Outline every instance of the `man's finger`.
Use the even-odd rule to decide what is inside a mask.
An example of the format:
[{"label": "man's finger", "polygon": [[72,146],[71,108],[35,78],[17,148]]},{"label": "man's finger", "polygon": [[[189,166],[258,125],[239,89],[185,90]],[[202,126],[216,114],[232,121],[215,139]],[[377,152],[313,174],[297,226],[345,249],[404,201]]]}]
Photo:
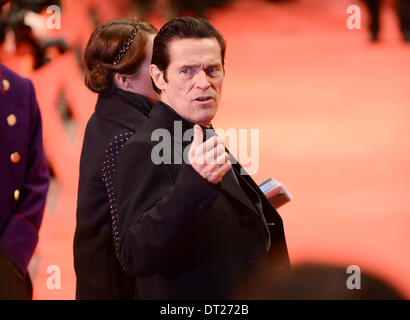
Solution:
[{"label": "man's finger", "polygon": [[228,160],[222,165],[217,168],[216,171],[214,170],[211,177],[209,177],[208,181],[214,184],[221,182],[221,181],[224,176],[231,168],[231,162]]},{"label": "man's finger", "polygon": [[214,136],[209,139],[205,141],[202,145],[198,146],[195,151],[195,156],[201,156],[211,150],[218,146],[218,145],[223,144],[223,140],[219,137]]},{"label": "man's finger", "polygon": [[224,160],[218,160],[223,162],[217,162],[219,157],[225,153],[225,146],[221,144],[218,144],[217,146],[205,153],[205,164],[211,164],[215,162],[219,164],[222,164],[226,161]]},{"label": "man's finger", "polygon": [[219,172],[218,172],[221,176],[222,177],[230,170],[232,165],[231,164],[230,160],[226,161],[223,165],[221,165],[218,169]]},{"label": "man's finger", "polygon": [[221,166],[223,164],[229,160],[230,158],[228,153],[226,152],[221,152],[223,153],[219,154],[216,160],[216,163]]},{"label": "man's finger", "polygon": [[203,143],[203,132],[200,126],[196,124],[194,126],[194,135],[191,146],[191,149],[195,148],[201,144]]}]

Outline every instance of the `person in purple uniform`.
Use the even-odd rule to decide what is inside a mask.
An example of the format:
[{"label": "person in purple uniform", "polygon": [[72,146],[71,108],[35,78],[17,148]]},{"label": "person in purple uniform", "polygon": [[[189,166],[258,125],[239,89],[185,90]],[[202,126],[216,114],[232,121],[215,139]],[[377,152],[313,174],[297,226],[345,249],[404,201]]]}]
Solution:
[{"label": "person in purple uniform", "polygon": [[43,148],[41,115],[37,102],[33,85],[31,81],[20,76],[4,66],[0,64],[0,209],[0,299],[32,299],[32,287],[27,268],[38,241],[38,234],[42,219],[49,182],[49,173]]}]

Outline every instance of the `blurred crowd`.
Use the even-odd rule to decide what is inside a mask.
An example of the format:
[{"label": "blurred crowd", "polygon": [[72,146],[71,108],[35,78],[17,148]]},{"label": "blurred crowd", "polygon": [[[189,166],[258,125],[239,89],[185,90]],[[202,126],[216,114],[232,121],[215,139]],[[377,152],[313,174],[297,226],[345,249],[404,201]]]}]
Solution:
[{"label": "blurred crowd", "polygon": [[[370,17],[370,21],[368,26],[370,34],[370,41],[375,42],[379,41],[379,36],[381,21],[381,11],[386,7],[388,2],[380,0],[365,0]],[[393,3],[395,11],[397,15],[399,26],[402,36],[404,42],[410,43],[410,0],[398,0]]]},{"label": "blurred crowd", "polygon": [[61,5],[60,0],[17,0],[9,1],[2,0],[1,4],[2,6],[0,14],[0,44],[7,40],[8,50],[15,51],[20,45],[26,45],[30,48],[34,58],[34,69],[38,69],[49,61],[46,55],[46,51],[50,46],[55,46],[59,49],[60,53],[64,53],[67,49],[67,45],[63,39],[51,39],[45,40],[45,32],[40,29],[45,29],[45,19],[41,14],[49,5]]},{"label": "blurred crowd", "polygon": [[[69,47],[63,38],[49,38],[45,29],[45,10],[52,5],[57,5],[64,11],[64,4],[59,0],[0,0],[0,44],[4,44],[5,50],[9,52],[14,52],[23,45],[28,47],[34,57],[34,69],[38,69],[49,61],[46,53],[49,47],[56,47],[60,53],[64,53]],[[118,11],[126,16],[132,12],[135,17],[144,20],[151,14],[156,11],[160,12],[166,21],[178,16],[187,15],[209,18],[210,9],[226,7],[235,0],[129,0],[118,2]],[[376,42],[380,40],[381,20],[381,12],[389,3],[394,5],[403,41],[409,44],[410,40],[410,0],[395,0],[391,1],[381,0],[362,0],[369,14],[368,28],[371,42]],[[97,15],[94,7],[90,6],[89,11],[91,17],[96,25],[105,20]],[[298,0],[264,0],[271,3],[283,3],[292,2]]]}]

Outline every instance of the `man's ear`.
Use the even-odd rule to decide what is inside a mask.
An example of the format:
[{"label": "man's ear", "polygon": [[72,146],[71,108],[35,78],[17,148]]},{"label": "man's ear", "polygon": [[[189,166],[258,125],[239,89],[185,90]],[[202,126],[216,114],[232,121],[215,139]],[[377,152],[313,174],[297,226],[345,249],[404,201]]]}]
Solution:
[{"label": "man's ear", "polygon": [[157,88],[161,90],[162,91],[166,91],[167,83],[164,78],[164,72],[159,69],[156,64],[151,64],[149,67],[149,71],[152,79]]},{"label": "man's ear", "polygon": [[127,78],[127,76],[123,74],[117,73],[114,76],[114,81],[118,88],[124,89],[122,88],[127,88],[129,84]]}]

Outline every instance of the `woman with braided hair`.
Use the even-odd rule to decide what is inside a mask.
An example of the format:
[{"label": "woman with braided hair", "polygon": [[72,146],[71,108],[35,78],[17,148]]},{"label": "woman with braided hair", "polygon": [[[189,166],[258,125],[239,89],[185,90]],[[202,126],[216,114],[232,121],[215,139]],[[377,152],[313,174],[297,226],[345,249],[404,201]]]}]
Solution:
[{"label": "woman with braided hair", "polygon": [[86,69],[85,76],[85,84],[92,91],[99,94],[95,109],[86,127],[81,155],[77,210],[77,221],[74,242],[74,261],[77,280],[76,299],[136,299],[137,295],[134,277],[130,277],[118,257],[118,248],[116,224],[115,193],[112,187],[112,168],[119,150],[133,133],[145,122],[154,102],[159,98],[153,88],[148,69],[151,61],[153,41],[157,30],[151,24],[131,19],[113,19],[98,26],[91,36],[86,48],[84,56]]}]

